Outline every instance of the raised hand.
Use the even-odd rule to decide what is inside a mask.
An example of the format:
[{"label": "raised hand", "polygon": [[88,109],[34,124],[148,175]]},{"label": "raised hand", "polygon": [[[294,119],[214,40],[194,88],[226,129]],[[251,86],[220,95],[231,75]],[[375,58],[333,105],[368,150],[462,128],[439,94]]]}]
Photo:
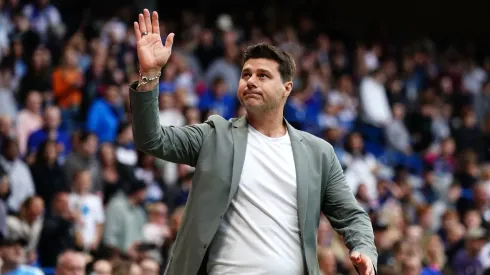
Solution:
[{"label": "raised hand", "polygon": [[140,66],[140,70],[142,74],[148,77],[153,77],[158,75],[161,69],[167,62],[171,54],[173,42],[174,34],[170,33],[166,39],[165,45],[163,45],[160,34],[158,14],[155,10],[150,18],[150,12],[146,9],[144,9],[143,14],[139,14],[138,22],[134,22],[134,28],[137,44],[137,53]]}]

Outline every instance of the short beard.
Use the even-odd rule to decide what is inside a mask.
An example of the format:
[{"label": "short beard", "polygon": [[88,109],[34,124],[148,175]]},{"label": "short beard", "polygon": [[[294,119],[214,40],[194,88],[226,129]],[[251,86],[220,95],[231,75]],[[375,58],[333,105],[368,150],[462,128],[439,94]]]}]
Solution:
[{"label": "short beard", "polygon": [[259,105],[255,105],[251,106],[246,104],[243,100],[240,100],[241,104],[247,111],[247,113],[267,113],[277,109],[281,106],[281,103],[279,99],[279,101],[271,102],[267,102]]}]

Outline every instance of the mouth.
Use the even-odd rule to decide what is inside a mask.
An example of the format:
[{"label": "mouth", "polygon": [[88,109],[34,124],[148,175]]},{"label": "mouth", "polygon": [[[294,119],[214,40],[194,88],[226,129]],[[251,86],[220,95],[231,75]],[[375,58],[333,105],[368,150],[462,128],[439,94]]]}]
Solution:
[{"label": "mouth", "polygon": [[244,97],[249,96],[261,96],[261,93],[258,92],[248,91],[244,93]]}]

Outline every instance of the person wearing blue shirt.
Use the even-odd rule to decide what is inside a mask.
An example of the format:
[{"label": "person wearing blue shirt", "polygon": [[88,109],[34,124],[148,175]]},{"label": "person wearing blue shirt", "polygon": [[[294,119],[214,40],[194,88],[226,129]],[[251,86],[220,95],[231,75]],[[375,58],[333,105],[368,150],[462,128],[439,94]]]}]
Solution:
[{"label": "person wearing blue shirt", "polygon": [[231,119],[234,115],[234,109],[236,105],[236,99],[232,94],[228,92],[228,87],[224,79],[218,76],[213,82],[211,89],[208,89],[200,99],[199,109],[203,112],[207,112],[214,111],[214,113],[218,114],[227,119]]},{"label": "person wearing blue shirt", "polygon": [[25,255],[23,246],[27,244],[27,240],[16,239],[16,240],[7,238],[2,234],[0,234],[0,258],[2,259],[1,270],[1,275],[45,275],[40,269],[22,264],[25,259]]},{"label": "person wearing blue shirt", "polygon": [[114,142],[116,139],[118,126],[123,117],[124,110],[120,98],[119,86],[114,85],[110,85],[105,92],[103,98],[96,99],[91,105],[88,113],[86,125],[87,130],[95,133],[99,139],[101,143],[106,142]]},{"label": "person wearing blue shirt", "polygon": [[28,154],[32,154],[38,151],[41,144],[48,140],[54,140],[57,144],[57,145],[62,147],[61,149],[60,158],[64,159],[71,151],[72,147],[70,137],[68,133],[60,129],[61,121],[61,113],[59,108],[55,106],[47,107],[44,113],[44,127],[34,132],[29,136],[27,148],[28,148]]}]

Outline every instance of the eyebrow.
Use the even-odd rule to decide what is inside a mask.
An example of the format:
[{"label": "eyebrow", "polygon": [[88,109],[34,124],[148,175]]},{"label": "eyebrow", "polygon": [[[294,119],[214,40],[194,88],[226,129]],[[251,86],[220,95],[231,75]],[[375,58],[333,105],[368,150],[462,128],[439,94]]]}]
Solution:
[{"label": "eyebrow", "polygon": [[[264,69],[259,68],[258,70],[257,68],[257,72],[265,73],[271,75],[273,74],[269,71],[270,70]],[[244,72],[249,72],[252,70],[249,68],[245,68],[242,70],[242,74]]]}]

